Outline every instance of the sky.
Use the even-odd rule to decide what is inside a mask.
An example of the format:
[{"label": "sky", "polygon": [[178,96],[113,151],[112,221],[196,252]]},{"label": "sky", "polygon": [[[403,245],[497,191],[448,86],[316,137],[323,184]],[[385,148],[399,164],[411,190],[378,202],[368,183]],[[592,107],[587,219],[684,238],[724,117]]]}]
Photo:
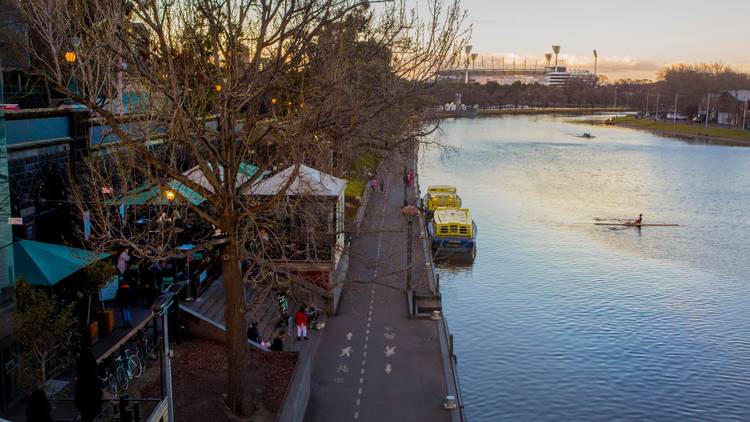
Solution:
[{"label": "sky", "polygon": [[472,38],[473,51],[482,55],[486,66],[493,55],[497,65],[500,57],[505,57],[506,66],[516,57],[517,63],[522,63],[525,57],[530,66],[536,60],[543,64],[545,53],[550,52],[553,44],[561,45],[561,56],[571,68],[593,69],[593,49],[599,52],[598,71],[611,79],[634,78],[655,79],[658,69],[668,64],[679,63],[721,62],[739,70],[750,71],[750,0],[541,0],[461,0],[462,7],[467,10],[469,23],[473,25]]}]

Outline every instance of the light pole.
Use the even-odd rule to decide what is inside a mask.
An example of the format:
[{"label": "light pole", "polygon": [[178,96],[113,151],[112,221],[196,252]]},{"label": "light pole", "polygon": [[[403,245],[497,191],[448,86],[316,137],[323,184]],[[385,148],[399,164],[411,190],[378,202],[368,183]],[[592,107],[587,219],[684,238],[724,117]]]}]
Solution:
[{"label": "light pole", "polygon": [[469,74],[468,70],[470,62],[470,57],[472,49],[472,45],[467,45],[464,47],[466,56],[465,61],[465,81],[464,79],[465,84],[468,84],[469,80]]},{"label": "light pole", "polygon": [[708,93],[707,98],[706,114],[705,119],[705,127],[707,128],[709,124],[710,112],[710,107],[711,93]]},{"label": "light pole", "polygon": [[163,348],[165,380],[168,409],[168,422],[174,422],[174,405],[172,383],[171,358],[171,351],[169,345],[169,324],[168,320],[169,308],[173,301],[174,293],[169,290],[156,299],[155,303],[152,307],[152,311],[155,317],[163,317],[162,322],[164,349]]},{"label": "light pole", "polygon": [[[407,225],[407,278],[406,276],[407,292],[413,292],[412,269],[413,238],[413,225],[414,217],[419,214],[419,210],[414,206],[405,206],[402,210],[402,214],[406,217]],[[413,303],[409,303],[410,309],[411,309]]]},{"label": "light pole", "polygon": [[618,90],[618,86],[615,86],[614,89],[614,108],[618,107],[617,106],[617,100]]},{"label": "light pole", "polygon": [[594,60],[594,72],[595,78],[598,74],[597,73],[598,55],[597,50],[593,50]]},{"label": "light pole", "polygon": [[655,112],[656,120],[657,122],[659,119],[659,107],[660,95],[658,92],[656,96],[657,97],[656,108]]},{"label": "light pole", "polygon": [[555,72],[558,72],[558,56],[560,52],[561,48],[559,45],[553,45],[552,47],[555,57]]}]

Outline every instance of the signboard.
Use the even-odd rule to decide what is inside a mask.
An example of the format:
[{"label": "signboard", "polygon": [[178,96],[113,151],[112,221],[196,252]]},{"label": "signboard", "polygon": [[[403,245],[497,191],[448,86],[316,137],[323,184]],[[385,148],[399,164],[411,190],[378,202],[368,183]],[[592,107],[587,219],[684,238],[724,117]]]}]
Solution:
[{"label": "signboard", "polygon": [[9,217],[8,220],[8,224],[13,225],[23,225],[23,218],[19,217]]}]

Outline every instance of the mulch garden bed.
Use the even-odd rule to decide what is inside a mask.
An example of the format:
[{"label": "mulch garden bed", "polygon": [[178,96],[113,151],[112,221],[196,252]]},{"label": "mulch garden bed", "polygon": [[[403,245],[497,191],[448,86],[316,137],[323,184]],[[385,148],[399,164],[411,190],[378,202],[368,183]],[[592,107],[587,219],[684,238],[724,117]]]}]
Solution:
[{"label": "mulch garden bed", "polygon": [[[225,402],[227,387],[227,355],[223,344],[206,340],[193,340],[174,346],[174,356],[172,363],[174,404],[176,421],[204,420],[214,422],[238,420],[231,416]],[[297,359],[297,353],[287,352],[263,352],[252,348],[251,352],[251,381],[249,385],[254,395],[256,409],[252,416],[252,421],[273,421],[278,413],[292,377]],[[159,380],[157,379],[142,390],[143,396],[159,396]]]}]

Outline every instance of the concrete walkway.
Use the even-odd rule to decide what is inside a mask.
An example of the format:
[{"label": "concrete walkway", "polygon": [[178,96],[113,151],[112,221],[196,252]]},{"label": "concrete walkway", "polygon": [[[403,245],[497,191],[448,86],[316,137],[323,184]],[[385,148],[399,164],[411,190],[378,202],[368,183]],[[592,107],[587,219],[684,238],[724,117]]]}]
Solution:
[{"label": "concrete walkway", "polygon": [[[450,421],[452,416],[442,408],[447,389],[438,331],[438,323],[428,319],[409,319],[406,295],[406,222],[400,211],[403,205],[403,159],[387,159],[380,174],[386,181],[386,193],[372,192],[359,234],[352,240],[350,268],[337,315],[329,319],[314,362],[311,385],[311,395],[305,421]],[[424,250],[419,237],[419,222],[414,222],[414,285],[426,285]],[[409,197],[414,198],[414,193],[410,188]]]}]

